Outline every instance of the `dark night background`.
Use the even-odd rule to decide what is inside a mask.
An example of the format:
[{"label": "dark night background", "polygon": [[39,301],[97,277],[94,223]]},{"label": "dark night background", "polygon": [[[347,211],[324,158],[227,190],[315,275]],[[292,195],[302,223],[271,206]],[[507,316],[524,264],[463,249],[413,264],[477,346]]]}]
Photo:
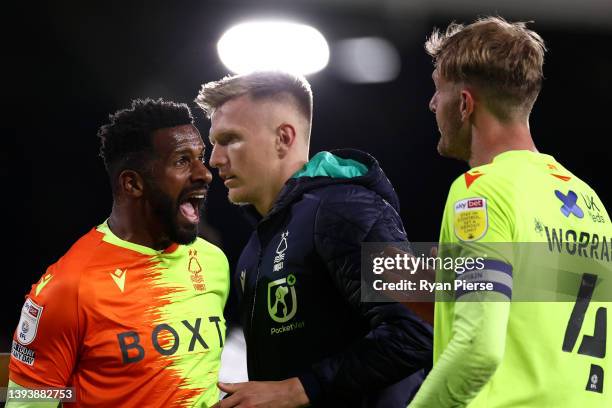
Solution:
[{"label": "dark night background", "polygon": [[[3,221],[3,311],[0,326],[0,351],[7,351],[24,296],[49,265],[57,260],[79,237],[104,220],[110,212],[111,194],[102,162],[98,157],[97,128],[106,122],[108,114],[127,106],[134,97],[160,97],[189,103],[197,119],[196,123],[206,140],[209,124],[193,101],[202,83],[220,78],[228,73],[217,57],[216,42],[226,29],[245,18],[269,16],[285,17],[315,26],[326,36],[332,49],[329,68],[309,77],[316,98],[311,153],[341,147],[360,148],[376,156],[400,195],[404,225],[411,241],[436,241],[447,191],[453,179],[468,169],[463,163],[439,157],[435,148],[438,136],[434,118],[427,106],[434,88],[430,77],[432,65],[422,46],[433,26],[444,27],[451,21],[470,22],[475,16],[497,12],[512,20],[536,20],[531,26],[543,36],[549,49],[546,60],[544,88],[531,116],[531,129],[539,150],[551,154],[594,188],[610,211],[612,204],[610,177],[609,123],[612,89],[612,6],[593,0],[599,8],[590,10],[589,2],[577,4],[577,10],[529,5],[504,7],[502,2],[482,8],[479,1],[455,2],[417,2],[360,0],[304,1],[222,1],[60,2],[21,5],[21,10],[4,14],[4,72],[2,175],[4,212]],[[392,41],[401,54],[402,69],[396,81],[380,84],[358,85],[345,82],[335,74],[333,44],[340,39],[377,35]],[[233,266],[250,231],[239,210],[227,203],[225,188],[216,178],[209,193],[206,219],[220,235],[223,246]]]}]

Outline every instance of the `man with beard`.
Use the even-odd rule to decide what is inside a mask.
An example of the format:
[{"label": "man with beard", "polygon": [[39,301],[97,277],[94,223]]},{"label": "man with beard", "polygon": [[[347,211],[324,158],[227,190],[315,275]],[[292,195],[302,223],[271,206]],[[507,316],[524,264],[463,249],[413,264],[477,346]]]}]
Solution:
[{"label": "man with beard", "polygon": [[[100,153],[108,172],[113,193],[113,206],[109,218],[77,241],[67,253],[48,269],[26,298],[13,342],[10,366],[10,389],[14,397],[22,395],[15,391],[54,387],[63,392],[48,394],[54,398],[63,397],[79,406],[168,407],[210,406],[218,400],[216,385],[225,333],[223,311],[229,288],[228,263],[221,250],[197,236],[201,212],[212,177],[204,162],[205,147],[187,105],[148,99],[133,101],[131,108],[116,112],[98,132],[101,143]],[[8,407],[28,406],[23,400],[13,400]]]},{"label": "man with beard", "polygon": [[242,205],[256,228],[238,261],[236,281],[242,305],[242,324],[246,338],[249,382],[237,384],[220,384],[220,388],[231,395],[219,403],[220,408],[239,406],[266,407],[296,407],[308,404],[318,407],[405,407],[421,382],[423,368],[429,366],[431,355],[431,329],[401,304],[393,303],[370,303],[361,301],[361,242],[407,242],[399,211],[397,195],[375,159],[366,153],[348,149],[319,153],[308,159],[312,111],[311,87],[304,78],[281,72],[258,72],[245,75],[229,77],[204,85],[197,101],[211,119],[210,139],[213,146],[210,162],[224,181],[231,202]]},{"label": "man with beard", "polygon": [[[529,128],[529,114],[541,88],[545,48],[542,38],[523,23],[510,23],[498,17],[487,17],[466,26],[453,24],[443,33],[435,31],[426,43],[426,49],[433,58],[435,92],[430,103],[440,130],[438,150],[441,155],[466,161],[471,168],[454,182],[449,192],[440,233],[440,257],[450,254],[462,259],[483,257],[482,267],[465,268],[467,271],[437,270],[436,282],[467,282],[455,290],[437,294],[434,327],[434,366],[410,407],[612,407],[610,384],[603,384],[610,375],[607,311],[611,305],[609,241],[612,231],[609,215],[594,190],[550,156],[537,151]],[[590,251],[575,251],[577,240]]]}]

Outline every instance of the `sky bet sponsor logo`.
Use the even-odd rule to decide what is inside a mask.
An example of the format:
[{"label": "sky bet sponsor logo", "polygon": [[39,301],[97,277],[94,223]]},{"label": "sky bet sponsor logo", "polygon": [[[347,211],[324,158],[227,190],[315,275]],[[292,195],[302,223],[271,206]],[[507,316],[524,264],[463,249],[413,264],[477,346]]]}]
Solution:
[{"label": "sky bet sponsor logo", "polygon": [[31,305],[28,305],[28,312],[32,317],[37,318],[39,314],[39,309],[37,309]]},{"label": "sky bet sponsor logo", "polygon": [[[179,347],[181,338],[175,329],[168,324],[163,323],[154,327],[150,339],[141,339],[140,335],[134,331],[128,331],[117,334],[118,341],[122,356],[123,364],[139,362],[145,357],[145,351],[141,344],[141,341],[151,341],[154,348],[159,354],[167,356],[175,354]],[[209,345],[204,340],[200,333],[200,327],[202,323],[202,318],[197,318],[193,324],[184,319],[181,323],[189,330],[191,336],[188,351],[190,352],[194,351],[197,342],[205,349],[209,349]],[[219,324],[221,320],[218,316],[212,316],[208,318],[210,323],[215,325],[218,335],[218,347],[223,347],[223,338],[221,329]],[[173,344],[169,347],[163,348],[159,340],[168,338],[168,334],[174,339],[168,343]]]},{"label": "sky bet sponsor logo", "polygon": [[468,208],[478,208],[483,207],[483,200],[481,199],[471,199],[473,200],[469,200],[467,204],[468,204]]},{"label": "sky bet sponsor logo", "polygon": [[478,199],[474,199],[462,200],[455,204],[455,211],[459,210],[475,208],[481,208],[484,206],[484,202],[482,199],[476,198]]},{"label": "sky bet sponsor logo", "polygon": [[612,248],[612,237],[600,236],[594,233],[592,234],[584,231],[580,232],[570,229],[562,230],[564,229],[545,226],[544,228],[548,242],[548,247],[550,252],[566,252],[571,255],[576,255],[609,262],[611,258],[610,252]]}]

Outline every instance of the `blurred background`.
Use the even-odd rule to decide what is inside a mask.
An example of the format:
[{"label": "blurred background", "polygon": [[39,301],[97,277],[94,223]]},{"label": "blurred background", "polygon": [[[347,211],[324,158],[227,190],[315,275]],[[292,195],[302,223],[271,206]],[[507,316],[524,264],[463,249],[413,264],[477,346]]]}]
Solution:
[{"label": "blurred background", "polygon": [[[542,0],[538,1],[430,0],[156,1],[131,2],[85,2],[59,1],[43,4],[21,3],[20,9],[5,11],[3,29],[3,116],[2,125],[3,245],[3,311],[0,326],[0,351],[7,352],[25,295],[49,265],[65,253],[73,242],[108,216],[111,204],[110,188],[98,151],[97,128],[106,122],[109,113],[128,106],[133,97],[159,97],[189,103],[205,141],[210,125],[193,101],[202,83],[219,79],[229,72],[218,56],[217,43],[225,31],[234,24],[253,19],[286,19],[317,28],[329,43],[329,63],[323,70],[308,76],[315,95],[311,152],[346,147],[360,148],[376,156],[401,198],[401,213],[410,241],[436,241],[446,194],[453,179],[468,169],[464,163],[438,157],[436,150],[438,135],[433,114],[427,108],[433,89],[430,60],[422,46],[434,26],[444,28],[450,21],[469,22],[479,15],[499,14],[511,20],[535,20],[531,27],[541,34],[548,45],[544,87],[531,117],[532,132],[540,150],[550,154],[596,189],[608,210],[612,209],[610,130],[612,83],[612,3],[608,0]],[[233,266],[251,231],[238,210],[227,202],[225,188],[216,178],[209,193],[206,216],[211,238],[222,246]],[[231,318],[235,307],[230,303],[227,316]]]}]

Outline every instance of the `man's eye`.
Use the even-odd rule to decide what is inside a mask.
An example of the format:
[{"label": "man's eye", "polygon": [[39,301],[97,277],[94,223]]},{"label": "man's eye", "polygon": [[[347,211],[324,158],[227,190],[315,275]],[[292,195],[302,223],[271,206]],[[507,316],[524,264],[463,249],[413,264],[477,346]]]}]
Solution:
[{"label": "man's eye", "polygon": [[177,165],[184,165],[188,163],[189,161],[187,157],[183,156],[184,157],[180,157],[176,162]]},{"label": "man's eye", "polygon": [[230,135],[232,134],[228,135],[227,135],[216,140],[216,143],[222,146],[226,146],[230,144],[231,143],[236,142],[238,139],[239,138],[235,135]]}]

